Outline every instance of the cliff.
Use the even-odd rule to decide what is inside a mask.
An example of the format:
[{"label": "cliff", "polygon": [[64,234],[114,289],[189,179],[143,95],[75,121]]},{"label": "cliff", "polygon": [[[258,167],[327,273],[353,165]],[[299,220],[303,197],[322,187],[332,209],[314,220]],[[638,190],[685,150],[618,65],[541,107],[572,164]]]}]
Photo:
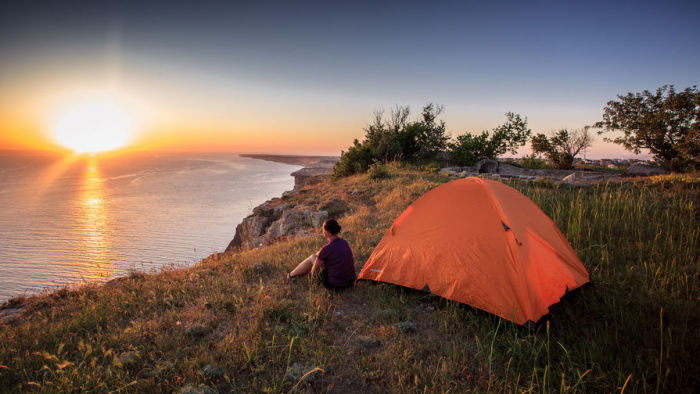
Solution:
[{"label": "cliff", "polygon": [[234,237],[228,245],[225,251],[242,250],[248,250],[268,245],[284,239],[314,235],[326,219],[333,218],[345,209],[336,203],[310,205],[308,201],[304,203],[292,202],[298,200],[292,197],[305,186],[314,184],[324,181],[332,171],[333,166],[339,159],[338,157],[324,156],[307,156],[250,154],[240,156],[288,164],[305,165],[305,167],[290,174],[295,177],[295,185],[293,190],[285,192],[282,198],[273,198],[253,209],[252,214],[246,217],[237,227]]}]

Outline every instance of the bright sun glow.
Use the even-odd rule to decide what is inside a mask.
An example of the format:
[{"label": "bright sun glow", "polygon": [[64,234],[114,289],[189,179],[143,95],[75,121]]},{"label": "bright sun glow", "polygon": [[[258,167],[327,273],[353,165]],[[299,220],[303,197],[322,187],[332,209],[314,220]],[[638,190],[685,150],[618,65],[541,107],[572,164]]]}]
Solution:
[{"label": "bright sun glow", "polygon": [[78,153],[92,153],[103,152],[122,148],[130,142],[134,129],[132,118],[124,106],[111,99],[91,99],[82,101],[74,102],[59,111],[52,122],[52,133],[57,143]]}]

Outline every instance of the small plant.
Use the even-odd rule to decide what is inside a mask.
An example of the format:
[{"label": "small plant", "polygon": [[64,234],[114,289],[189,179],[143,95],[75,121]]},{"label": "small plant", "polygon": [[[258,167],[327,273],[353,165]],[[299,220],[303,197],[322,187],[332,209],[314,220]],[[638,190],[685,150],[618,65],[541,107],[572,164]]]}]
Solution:
[{"label": "small plant", "polygon": [[376,180],[390,177],[389,176],[389,173],[385,165],[379,162],[375,162],[368,168],[367,175],[370,180]]},{"label": "small plant", "polygon": [[429,173],[436,174],[440,170],[441,166],[437,163],[433,163],[435,162],[425,165],[424,170]]}]

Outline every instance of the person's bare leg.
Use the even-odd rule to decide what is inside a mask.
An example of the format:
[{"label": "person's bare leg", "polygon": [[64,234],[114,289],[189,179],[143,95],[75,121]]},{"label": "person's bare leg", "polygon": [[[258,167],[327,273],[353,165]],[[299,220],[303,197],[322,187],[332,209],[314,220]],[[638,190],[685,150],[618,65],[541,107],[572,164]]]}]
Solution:
[{"label": "person's bare leg", "polygon": [[290,272],[289,276],[292,277],[300,276],[308,274],[312,270],[313,266],[316,261],[317,255],[313,254],[299,264],[294,270]]}]

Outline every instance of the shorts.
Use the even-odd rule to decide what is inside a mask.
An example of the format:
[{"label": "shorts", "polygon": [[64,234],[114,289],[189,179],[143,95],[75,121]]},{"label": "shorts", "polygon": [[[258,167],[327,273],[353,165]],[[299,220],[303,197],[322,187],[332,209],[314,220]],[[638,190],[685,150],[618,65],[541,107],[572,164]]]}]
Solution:
[{"label": "shorts", "polygon": [[350,287],[354,284],[354,280],[348,283],[341,286],[335,286],[331,284],[330,285],[328,271],[325,269],[323,269],[319,271],[317,278],[322,284],[325,287],[329,289],[338,290]]}]

